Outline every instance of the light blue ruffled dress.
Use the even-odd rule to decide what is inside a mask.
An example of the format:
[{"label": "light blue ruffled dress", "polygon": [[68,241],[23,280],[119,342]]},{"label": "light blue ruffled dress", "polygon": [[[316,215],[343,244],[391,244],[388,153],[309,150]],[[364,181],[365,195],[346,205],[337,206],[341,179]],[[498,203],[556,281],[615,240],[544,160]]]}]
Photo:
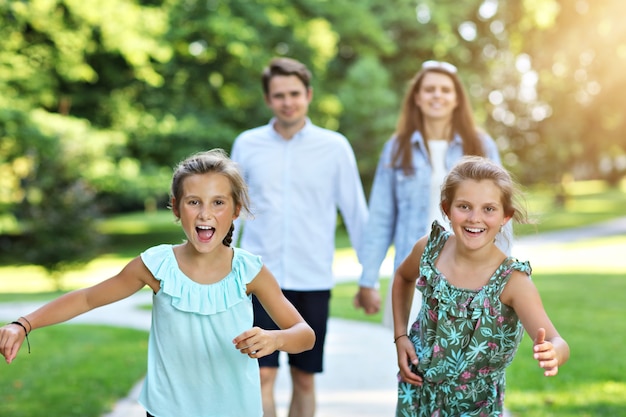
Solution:
[{"label": "light blue ruffled dress", "polygon": [[501,302],[499,298],[513,271],[517,270],[531,275],[530,264],[508,256],[493,274],[485,286],[477,290],[459,288],[450,284],[442,273],[436,268],[435,263],[451,233],[434,221],[428,241],[420,262],[420,274],[416,286],[423,294],[423,304],[416,321],[412,326],[409,335],[416,349],[420,364],[412,370],[423,376],[424,384],[420,387],[400,381],[396,417],[466,417],[470,416],[493,417],[502,416],[505,386],[505,369],[513,359],[523,335],[523,327],[514,310]]},{"label": "light blue ruffled dress", "polygon": [[207,285],[200,284],[187,277],[178,267],[172,245],[161,245],[149,249],[141,254],[141,259],[156,279],[160,281],[160,289],[153,297],[152,323],[149,339],[147,373],[139,401],[148,412],[157,417],[184,417],[262,416],[262,409],[258,360],[250,358],[235,348],[232,340],[244,331],[252,328],[253,316],[251,297],[246,294],[246,285],[253,280],[263,267],[260,257],[238,248],[233,248],[234,254],[231,272],[219,282]]}]

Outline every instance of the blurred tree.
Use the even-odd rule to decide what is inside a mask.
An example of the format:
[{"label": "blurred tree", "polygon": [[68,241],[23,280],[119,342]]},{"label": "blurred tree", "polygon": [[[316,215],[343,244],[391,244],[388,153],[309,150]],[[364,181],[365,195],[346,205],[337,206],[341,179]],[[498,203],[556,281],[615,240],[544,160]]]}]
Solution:
[{"label": "blurred tree", "polygon": [[[60,151],[45,153],[47,167],[56,167],[47,190],[91,189],[100,208],[108,212],[141,209],[148,202],[165,201],[172,165],[193,152],[214,147],[229,149],[237,133],[267,122],[271,116],[261,96],[260,73],[271,57],[278,55],[295,57],[312,68],[315,94],[309,113],[316,124],[345,133],[355,149],[366,192],[383,142],[393,133],[405,87],[425,59],[445,60],[455,64],[470,93],[479,124],[496,138],[505,164],[526,184],[542,181],[557,182],[566,174],[578,178],[604,178],[616,182],[626,171],[624,100],[617,92],[626,87],[621,71],[626,59],[626,29],[617,21],[623,6],[621,0],[526,0],[514,3],[497,0],[396,0],[392,5],[382,0],[335,2],[319,0],[57,0],[0,1],[0,164],[0,199],[0,234],[17,228],[14,214],[28,186],[18,170],[30,166],[26,138],[57,138]],[[82,157],[71,157],[79,169],[65,174],[69,150]],[[29,143],[37,156],[48,139]],[[66,178],[81,179],[78,186]]]},{"label": "blurred tree", "polygon": [[82,168],[94,160],[84,149],[72,141],[70,132],[81,129],[84,122],[63,120],[59,125],[60,116],[49,114],[41,110],[34,110],[30,114],[17,110],[0,109],[0,122],[5,128],[1,143],[3,151],[0,155],[0,170],[4,179],[0,185],[5,219],[11,216],[15,221],[6,223],[20,226],[2,232],[2,259],[14,263],[27,263],[43,266],[54,280],[59,290],[62,272],[71,267],[81,265],[93,257],[101,240],[94,226],[99,214],[94,199],[94,193],[85,180],[81,178]]},{"label": "blurred tree", "polygon": [[547,102],[546,111],[548,115],[539,125],[539,135],[546,144],[546,151],[540,161],[547,165],[558,165],[564,173],[571,174],[575,179],[592,178],[604,178],[614,183],[626,173],[626,118],[624,114],[625,99],[618,92],[626,90],[626,78],[623,73],[626,66],[626,27],[619,21],[625,4],[620,0],[582,1],[570,2],[562,0],[554,3],[554,8],[559,11],[541,33],[530,33],[525,53],[531,53],[532,68],[538,75],[537,91],[539,95]]},{"label": "blurred tree", "polygon": [[626,29],[619,21],[624,3],[618,0],[577,1],[555,0],[528,0],[520,2],[485,1],[484,4],[491,3],[498,9],[490,20],[490,28],[495,36],[490,36],[491,44],[485,47],[484,56],[489,62],[489,74],[482,95],[487,108],[489,129],[496,134],[506,165],[514,170],[523,182],[529,184],[538,182],[559,183],[564,176],[579,179],[601,178],[615,183],[626,174],[626,137],[622,134],[626,129],[623,109],[626,104],[622,96],[614,93],[626,87],[623,69],[626,63]]}]

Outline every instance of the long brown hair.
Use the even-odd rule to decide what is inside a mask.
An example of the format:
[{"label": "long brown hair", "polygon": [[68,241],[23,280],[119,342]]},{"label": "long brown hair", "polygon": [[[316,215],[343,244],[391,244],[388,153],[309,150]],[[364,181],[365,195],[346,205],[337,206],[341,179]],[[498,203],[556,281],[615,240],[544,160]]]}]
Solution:
[{"label": "long brown hair", "polygon": [[[472,108],[467,94],[457,74],[448,70],[446,66],[426,67],[417,72],[410,82],[406,93],[404,97],[400,115],[398,121],[395,134],[397,146],[393,153],[392,162],[393,167],[401,167],[407,176],[413,172],[411,145],[411,136],[416,130],[424,134],[423,114],[420,108],[416,105],[414,97],[421,87],[424,76],[428,73],[432,72],[444,74],[453,81],[458,103],[452,114],[452,134],[457,133],[462,139],[464,155],[486,156],[473,116]],[[425,143],[427,138],[424,137]],[[450,64],[446,64],[453,68]]]}]

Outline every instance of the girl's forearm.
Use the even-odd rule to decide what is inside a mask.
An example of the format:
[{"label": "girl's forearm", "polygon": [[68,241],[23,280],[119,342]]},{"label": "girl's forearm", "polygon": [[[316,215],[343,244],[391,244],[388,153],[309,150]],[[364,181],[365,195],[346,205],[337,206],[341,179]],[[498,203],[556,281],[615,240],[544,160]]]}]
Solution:
[{"label": "girl's forearm", "polygon": [[84,290],[77,290],[66,294],[44,305],[38,309],[24,316],[32,330],[67,321],[91,309],[87,303],[86,298],[84,294]]},{"label": "girl's forearm", "polygon": [[407,331],[409,316],[414,293],[414,284],[407,281],[396,275],[392,285],[392,310],[394,326],[394,338],[395,338],[406,333]]},{"label": "girl's forearm", "polygon": [[303,322],[300,322],[287,329],[279,330],[279,345],[278,350],[293,354],[302,352],[313,348],[316,339],[315,334],[309,325]]}]

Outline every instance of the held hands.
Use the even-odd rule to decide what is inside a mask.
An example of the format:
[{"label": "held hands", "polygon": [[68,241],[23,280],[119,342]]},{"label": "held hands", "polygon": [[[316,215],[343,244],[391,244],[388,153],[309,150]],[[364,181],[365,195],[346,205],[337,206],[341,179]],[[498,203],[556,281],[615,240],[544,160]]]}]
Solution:
[{"label": "held hands", "polygon": [[0,328],[0,352],[5,358],[7,363],[10,364],[16,357],[20,348],[24,341],[25,337],[25,332],[23,328],[15,324],[8,324]]},{"label": "held hands", "polygon": [[533,352],[534,359],[538,361],[540,367],[544,369],[544,376],[553,376],[557,375],[559,362],[557,357],[557,353],[553,344],[549,341],[545,341],[546,332],[544,328],[539,328],[537,335],[534,341]]},{"label": "held hands", "polygon": [[268,355],[277,350],[280,346],[275,331],[264,330],[258,327],[253,327],[253,328],[242,333],[233,340],[233,343],[238,350],[243,354],[247,354],[250,358],[260,358]]},{"label": "held hands", "polygon": [[395,341],[397,352],[399,370],[399,379],[410,384],[420,386],[422,385],[423,380],[422,376],[414,372],[417,368],[419,361],[412,341],[405,334]]},{"label": "held hands", "polygon": [[374,288],[363,287],[359,287],[359,290],[355,296],[353,302],[355,309],[363,308],[366,314],[373,314],[377,313],[380,309],[380,296],[378,290]]}]

